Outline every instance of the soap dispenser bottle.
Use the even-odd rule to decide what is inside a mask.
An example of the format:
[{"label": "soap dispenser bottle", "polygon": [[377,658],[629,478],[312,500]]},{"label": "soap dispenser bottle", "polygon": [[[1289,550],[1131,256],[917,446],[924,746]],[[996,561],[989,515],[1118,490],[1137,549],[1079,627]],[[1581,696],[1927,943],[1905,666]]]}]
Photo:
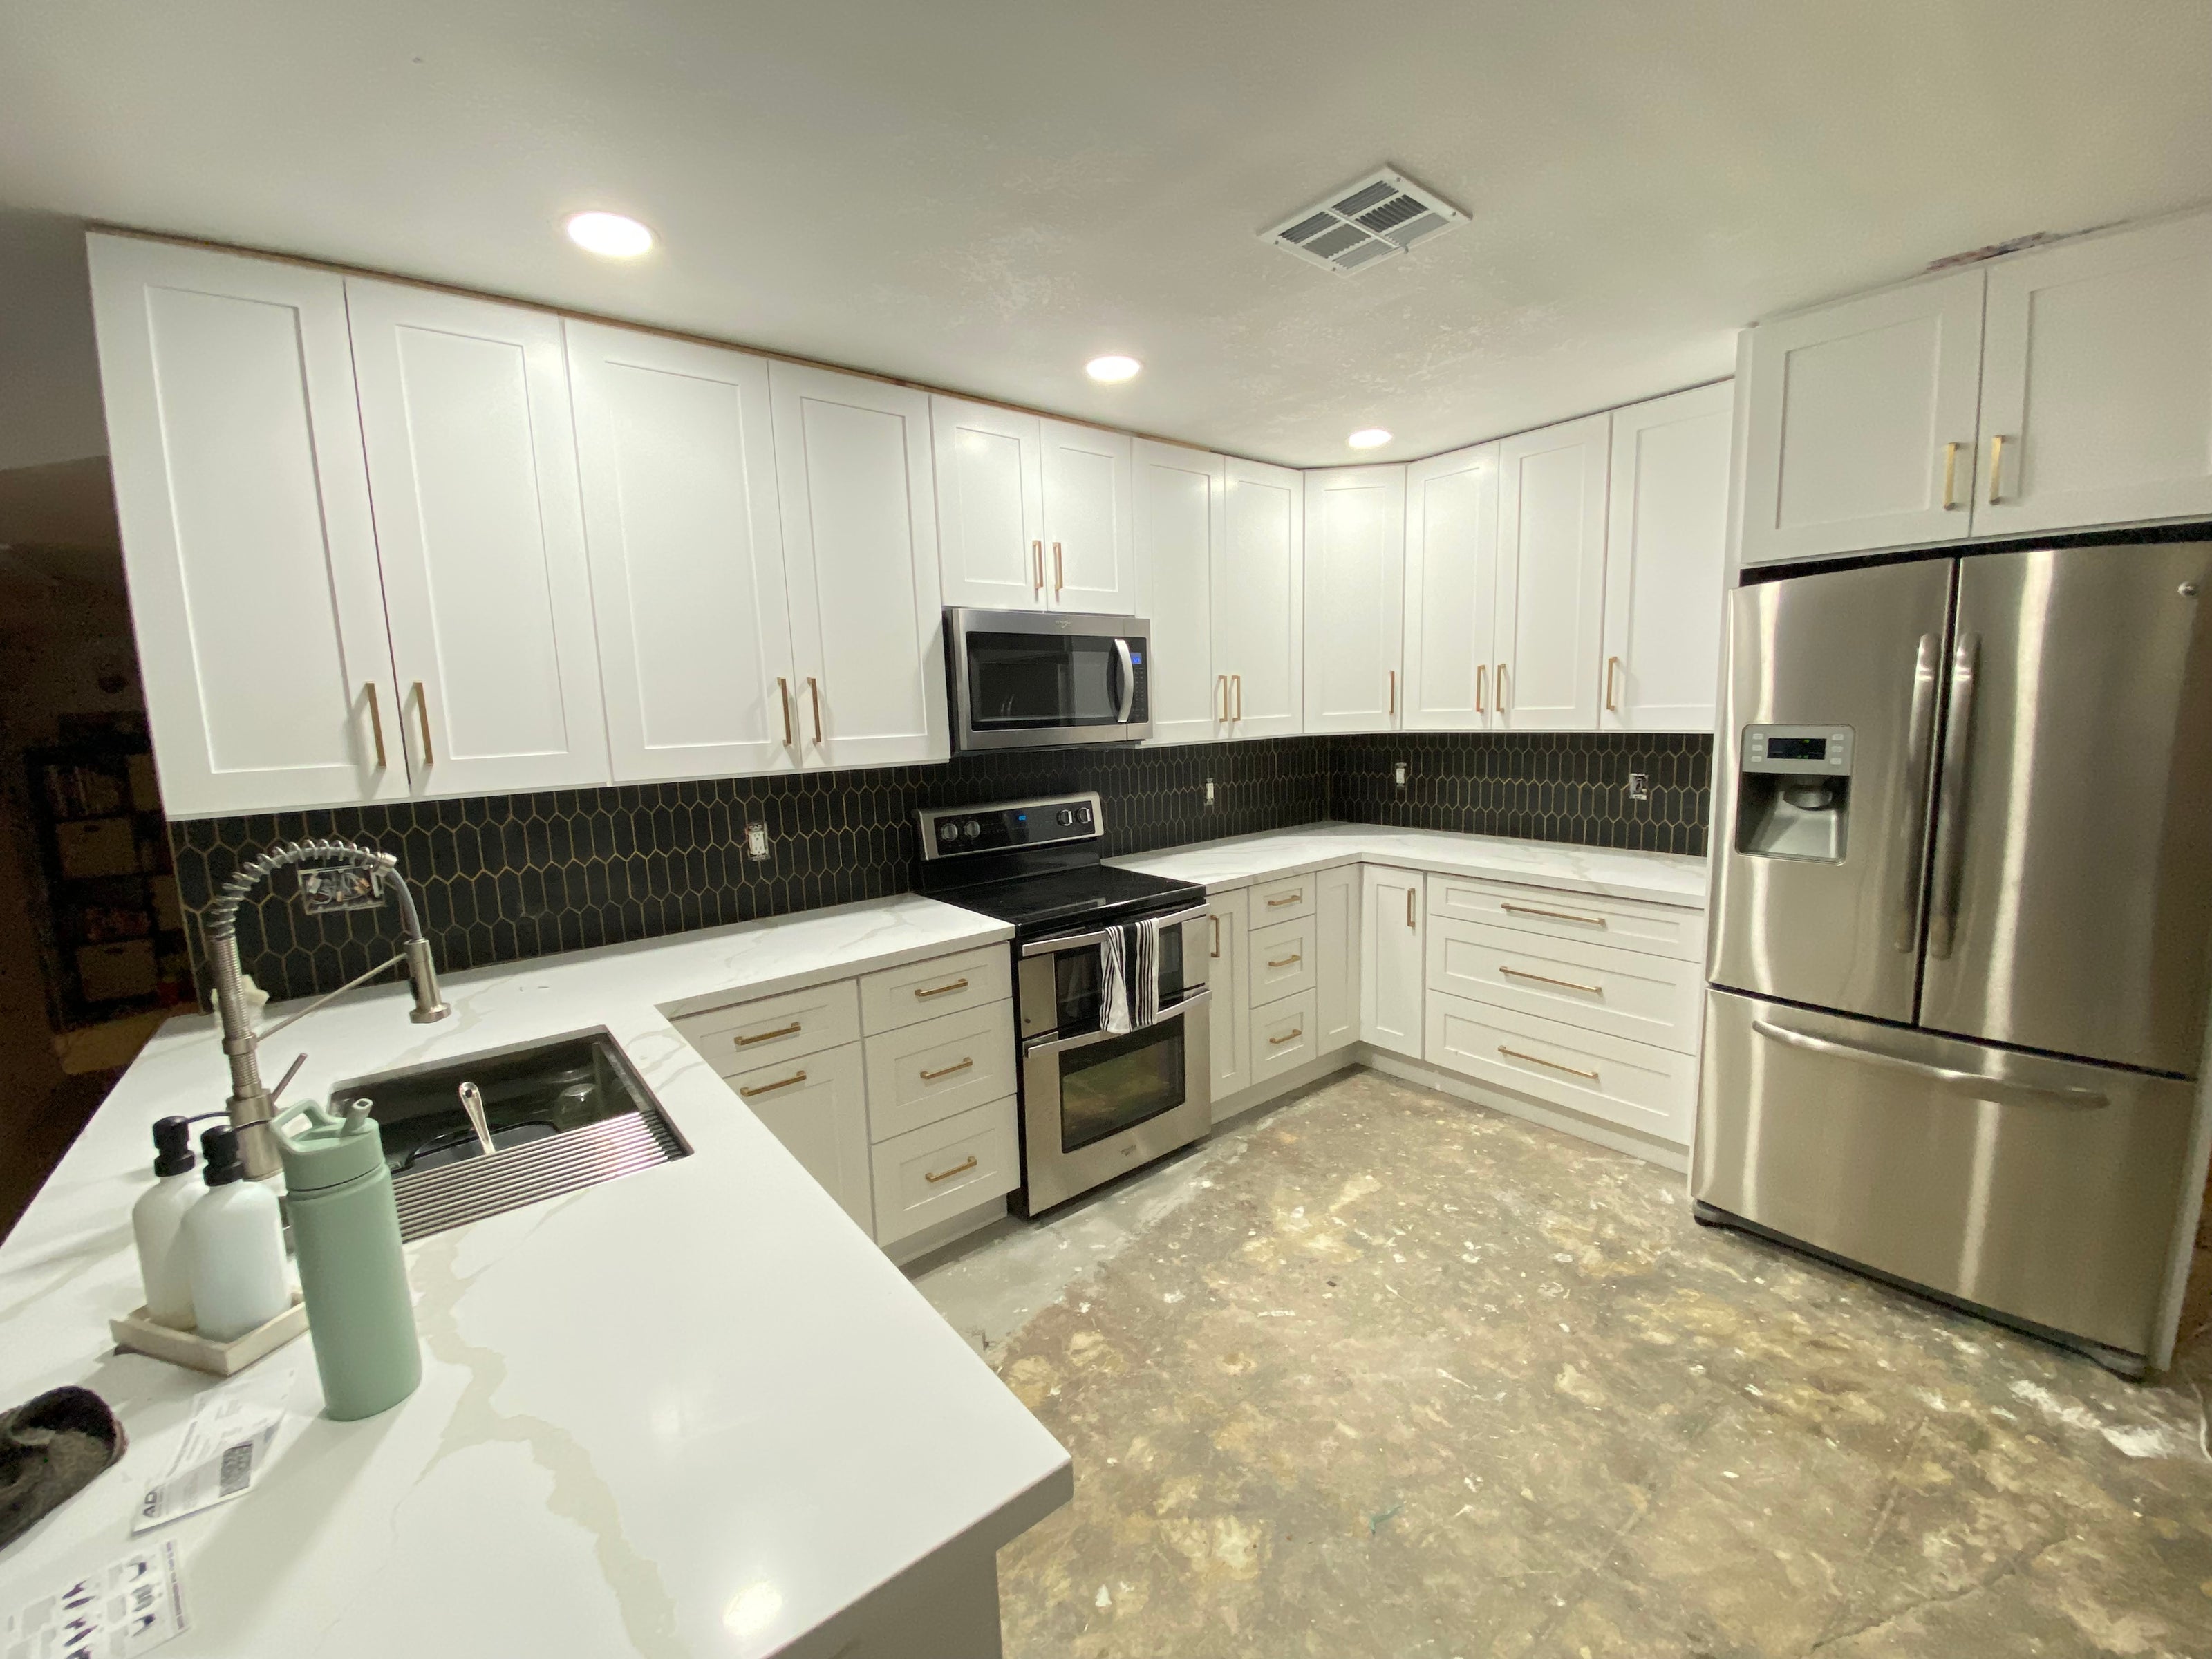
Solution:
[{"label": "soap dispenser bottle", "polygon": [[348,1421],[381,1413],[411,1395],[421,1379],[421,1358],[393,1191],[370,1100],[355,1099],[341,1115],[318,1103],[289,1107],[276,1118],[301,1282],[327,1413]]},{"label": "soap dispenser bottle", "polygon": [[195,1173],[198,1160],[191,1148],[190,1121],[183,1116],[165,1116],[153,1125],[155,1185],[140,1196],[132,1207],[131,1220],[144,1292],[147,1316],[156,1323],[182,1330],[192,1330],[196,1322],[191,1289],[190,1255],[179,1240],[184,1213],[198,1202],[206,1188]]},{"label": "soap dispenser bottle", "polygon": [[259,1328],[287,1310],[291,1304],[279,1201],[265,1184],[245,1180],[236,1129],[227,1124],[205,1130],[201,1140],[207,1191],[184,1213],[179,1241],[190,1255],[191,1297],[200,1334],[216,1342],[229,1342]]}]

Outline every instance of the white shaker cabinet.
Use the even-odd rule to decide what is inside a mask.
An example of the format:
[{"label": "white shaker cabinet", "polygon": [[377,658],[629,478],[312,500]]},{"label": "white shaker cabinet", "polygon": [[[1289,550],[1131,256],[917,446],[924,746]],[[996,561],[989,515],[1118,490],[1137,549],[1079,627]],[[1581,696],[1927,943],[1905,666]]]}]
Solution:
[{"label": "white shaker cabinet", "polygon": [[870,1135],[863,1047],[858,1043],[848,1044],[727,1076],[726,1081],[748,1108],[872,1238],[875,1230]]},{"label": "white shaker cabinet", "polygon": [[1425,994],[1425,939],[1427,927],[1422,873],[1384,866],[1361,866],[1359,996],[1359,1037],[1369,1044],[1417,1059],[1422,1056]]},{"label": "white shaker cabinet", "polygon": [[610,777],[590,585],[584,546],[569,392],[560,319],[547,313],[401,284],[348,278],[345,286],[393,659],[404,698],[403,728],[418,794],[485,794],[604,782]]},{"label": "white shaker cabinet", "polygon": [[1982,350],[1984,271],[1976,267],[1758,325],[1750,343],[1741,551],[1747,565],[1960,538],[1969,533],[1976,471],[1977,406]]},{"label": "white shaker cabinet", "polygon": [[805,763],[842,768],[911,763],[946,758],[950,753],[927,395],[877,380],[780,362],[770,364],[769,382],[793,658],[796,732]]},{"label": "white shaker cabinet", "polygon": [[1361,920],[1362,866],[1354,864],[1322,871],[1316,875],[1316,982],[1319,1053],[1327,1054],[1359,1039],[1361,1024],[1361,959],[1363,953]]},{"label": "white shaker cabinet", "polygon": [[1039,422],[1048,601],[1054,610],[1123,615],[1134,613],[1138,586],[1131,497],[1133,441],[1130,434],[1044,418]]},{"label": "white shaker cabinet", "polygon": [[1126,614],[1134,611],[1138,586],[1132,507],[1132,439],[1125,434],[943,396],[929,398],[945,604],[998,609],[1047,609]]},{"label": "white shaker cabinet", "polygon": [[1613,410],[1606,552],[1601,729],[1693,732],[1714,729],[1724,602],[1726,526],[1733,410],[1732,382],[1722,382]]},{"label": "white shaker cabinet", "polygon": [[1306,620],[1304,672],[1304,730],[1309,732],[1381,732],[1396,729],[1401,722],[1407,471],[1401,464],[1311,471],[1305,475],[1304,575]]},{"label": "white shaker cabinet", "polygon": [[565,325],[613,778],[620,782],[773,773],[796,765],[798,729],[765,362],[743,353],[574,319]]},{"label": "white shaker cabinet", "polygon": [[1403,720],[1404,730],[1487,730],[1496,722],[1492,683],[1494,608],[1497,586],[1498,442],[1491,442],[1409,465],[1407,469]]},{"label": "white shaker cabinet", "polygon": [[1224,513],[1223,463],[1220,457],[1197,451],[1138,439],[1133,453],[1133,519],[1139,578],[1139,610],[1147,618],[1152,659],[1147,668],[1152,743],[1209,742],[1224,734],[1225,711],[1212,666],[1211,583]]},{"label": "white shaker cabinet", "polygon": [[1598,724],[1611,416],[1601,413],[1504,440],[1499,444],[1498,553],[1492,684],[1493,704],[1505,729],[1591,731]]},{"label": "white shaker cabinet", "polygon": [[404,798],[409,789],[362,451],[342,277],[307,267],[96,234],[88,242],[111,462],[131,599],[163,806],[173,818]]},{"label": "white shaker cabinet", "polygon": [[1230,458],[1224,461],[1224,521],[1212,580],[1213,667],[1218,696],[1227,700],[1227,735],[1239,738],[1294,735],[1301,730],[1304,630],[1303,537],[1303,480],[1298,471]]},{"label": "white shaker cabinet", "polygon": [[1247,1087],[1253,1080],[1250,1060],[1247,923],[1249,912],[1247,889],[1211,895],[1208,901],[1209,942],[1207,983],[1212,994],[1209,1007],[1212,1098],[1218,1103]]},{"label": "white shaker cabinet", "polygon": [[1972,515],[1974,535],[2011,535],[2127,521],[2212,515],[2212,216],[2200,216],[2079,240],[1992,264],[1988,269],[1980,383],[1980,436]]}]

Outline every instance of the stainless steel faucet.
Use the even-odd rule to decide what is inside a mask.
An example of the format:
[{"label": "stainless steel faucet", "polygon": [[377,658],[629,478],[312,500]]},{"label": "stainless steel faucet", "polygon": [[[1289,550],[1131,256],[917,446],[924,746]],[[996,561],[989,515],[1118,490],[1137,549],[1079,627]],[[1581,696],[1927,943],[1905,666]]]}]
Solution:
[{"label": "stainless steel faucet", "polygon": [[[391,854],[337,840],[310,840],[277,845],[242,866],[224,882],[205,913],[204,925],[213,975],[223,1050],[230,1067],[232,1091],[226,1107],[238,1133],[246,1176],[266,1180],[282,1168],[274,1130],[270,1126],[275,1103],[260,1075],[258,1045],[332,999],[404,962],[410,976],[414,1001],[409,1018],[420,1024],[444,1019],[452,1011],[441,995],[433,955],[411,893]],[[279,869],[302,863],[350,864],[368,871],[374,888],[390,893],[397,902],[405,937],[401,951],[265,1031],[257,1031],[246,1001],[236,940],[238,908],[255,887]]]}]

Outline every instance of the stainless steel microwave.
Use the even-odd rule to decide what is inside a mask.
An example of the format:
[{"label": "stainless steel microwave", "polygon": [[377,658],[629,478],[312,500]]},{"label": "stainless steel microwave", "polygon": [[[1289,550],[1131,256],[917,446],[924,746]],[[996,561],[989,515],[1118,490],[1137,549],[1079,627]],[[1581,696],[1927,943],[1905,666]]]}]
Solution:
[{"label": "stainless steel microwave", "polygon": [[953,607],[945,611],[945,636],[954,750],[958,751],[1134,742],[1149,737],[1147,623],[1128,616]]}]

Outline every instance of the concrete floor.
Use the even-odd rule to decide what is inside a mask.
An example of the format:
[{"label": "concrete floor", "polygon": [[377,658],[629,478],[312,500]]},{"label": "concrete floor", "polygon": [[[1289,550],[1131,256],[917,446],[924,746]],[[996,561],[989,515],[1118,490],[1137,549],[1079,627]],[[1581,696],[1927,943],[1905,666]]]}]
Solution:
[{"label": "concrete floor", "polygon": [[1038,1227],[1016,1223],[915,1269],[918,1283],[1075,1456],[1075,1502],[1000,1554],[1001,1599],[1009,1658],[1576,1656],[2212,1656],[2212,1468],[2203,1407],[2212,1340],[2200,1336],[2162,1386],[2132,1387],[2080,1358],[1690,1218],[1680,1176],[1363,1071],[1336,1079]]}]

